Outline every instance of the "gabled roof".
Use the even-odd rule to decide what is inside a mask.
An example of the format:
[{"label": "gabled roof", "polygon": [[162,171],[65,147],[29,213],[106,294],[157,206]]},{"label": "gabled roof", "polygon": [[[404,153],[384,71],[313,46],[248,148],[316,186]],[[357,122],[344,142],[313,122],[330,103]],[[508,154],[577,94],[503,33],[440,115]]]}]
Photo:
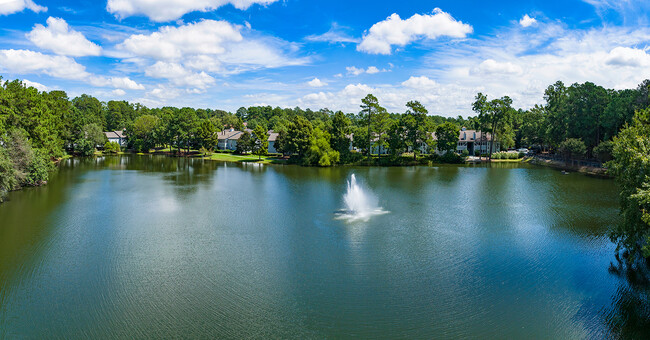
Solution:
[{"label": "gabled roof", "polygon": [[126,138],[124,135],[123,131],[110,131],[108,132],[104,132],[105,136],[109,139],[116,139],[116,138],[120,139],[124,139]]}]

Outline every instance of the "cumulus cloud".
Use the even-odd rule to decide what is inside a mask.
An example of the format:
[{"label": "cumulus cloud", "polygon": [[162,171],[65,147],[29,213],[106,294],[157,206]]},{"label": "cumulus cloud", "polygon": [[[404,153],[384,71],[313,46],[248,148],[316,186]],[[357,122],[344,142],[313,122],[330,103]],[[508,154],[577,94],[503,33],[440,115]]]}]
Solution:
[{"label": "cumulus cloud", "polygon": [[519,25],[502,30],[492,37],[465,40],[434,52],[423,58],[423,67],[401,83],[387,84],[351,84],[337,90],[309,93],[299,96],[296,104],[314,109],[326,107],[358,112],[360,100],[368,93],[376,95],[382,105],[395,112],[403,112],[405,103],[410,100],[420,100],[432,114],[440,114],[445,116],[474,115],[471,105],[477,92],[482,92],[493,98],[508,95],[514,100],[514,105],[525,109],[544,102],[543,95],[546,87],[561,79],[567,85],[589,81],[613,89],[634,88],[645,79],[650,79],[650,51],[643,46],[650,46],[650,29],[635,27],[607,27],[582,30],[570,29],[560,23],[538,23],[538,28],[533,32],[521,29]]},{"label": "cumulus cloud", "polygon": [[81,33],[71,29],[64,19],[49,17],[47,20],[47,27],[40,24],[36,24],[31,32],[26,35],[29,40],[37,46],[43,49],[50,50],[55,53],[60,55],[75,56],[97,56],[101,54],[101,48],[97,45],[89,40]]},{"label": "cumulus cloud", "polygon": [[452,112],[463,108],[467,103],[471,101],[475,93],[473,88],[467,88],[456,85],[443,85],[425,76],[412,77],[401,83],[390,85],[373,86],[366,84],[349,84],[339,91],[310,93],[298,99],[298,105],[314,109],[327,107],[344,110],[348,112],[359,112],[362,98],[371,93],[377,97],[381,105],[385,107],[391,112],[405,112],[405,105],[408,101],[417,100],[424,104],[431,113],[449,116]]},{"label": "cumulus cloud", "polygon": [[521,74],[523,71],[521,66],[514,64],[510,62],[498,62],[492,59],[487,59],[479,64],[476,68],[472,69],[474,73],[485,75],[500,74],[512,74],[514,75]]},{"label": "cumulus cloud", "polygon": [[158,31],[150,34],[137,34],[131,36],[118,46],[118,47],[130,52],[138,56],[145,56],[160,60],[178,60],[184,57],[194,55],[211,55],[224,53],[226,50],[224,46],[226,42],[238,42],[244,40],[237,27],[225,21],[205,20],[197,23],[192,23],[178,27],[168,26],[161,27]]},{"label": "cumulus cloud", "polygon": [[366,74],[376,74],[382,72],[388,72],[388,70],[384,69],[379,69],[375,66],[371,66],[366,69],[360,68],[358,68],[354,66],[349,66],[351,67],[346,67],[347,74],[350,76],[358,76],[365,73]]},{"label": "cumulus cloud", "polygon": [[314,79],[308,82],[307,84],[312,87],[322,87],[327,86],[327,83],[326,83],[322,81],[318,78],[314,78]]},{"label": "cumulus cloud", "polygon": [[46,86],[40,83],[27,80],[28,79],[23,79],[22,82],[28,87],[33,87],[40,91],[45,91],[45,92],[49,91],[49,88]]},{"label": "cumulus cloud", "polygon": [[28,50],[17,50],[11,49],[9,50],[0,50],[0,67],[6,72],[21,74],[44,74],[59,78],[77,80],[83,80],[90,76],[83,65],[77,63],[74,59],[64,56],[52,56]]},{"label": "cumulus cloud", "polygon": [[374,54],[381,54],[388,55],[392,53],[392,45],[404,46],[418,39],[428,39],[433,40],[443,36],[454,38],[464,38],[469,34],[473,32],[473,27],[456,20],[449,14],[436,7],[433,14],[426,14],[424,15],[416,14],[405,20],[401,19],[398,14],[393,14],[385,20],[374,24],[364,36],[361,43],[357,47],[358,51]]},{"label": "cumulus cloud", "polygon": [[127,77],[110,77],[108,78],[100,76],[90,76],[89,81],[93,86],[104,87],[113,87],[117,89],[132,90],[144,90],[145,88],[144,86],[134,81]]},{"label": "cumulus cloud", "polygon": [[606,60],[606,64],[615,66],[636,67],[634,68],[642,67],[646,67],[650,65],[650,55],[644,50],[634,48],[624,47],[617,47],[612,49],[608,55]]},{"label": "cumulus cloud", "polygon": [[71,58],[66,56],[54,56],[28,50],[11,50],[0,50],[0,71],[16,74],[43,74],[62,79],[81,81],[100,87],[109,87],[133,90],[141,90],[145,87],[126,77],[114,77],[108,78],[101,76],[94,75],[86,71],[86,68]]},{"label": "cumulus cloud", "polygon": [[119,97],[124,96],[126,95],[126,91],[125,91],[121,89],[116,89],[111,92],[114,96],[118,96]]},{"label": "cumulus cloud", "polygon": [[160,1],[142,0],[108,0],[106,9],[120,18],[124,18],[136,15],[143,15],[157,22],[164,22],[179,19],[184,15],[191,12],[198,11],[204,12],[214,10],[225,5],[230,4],[236,8],[244,11],[254,4],[267,5],[274,3],[279,0],[164,0]]},{"label": "cumulus cloud", "polygon": [[184,86],[193,88],[203,90],[212,85],[216,82],[214,78],[204,72],[197,73],[191,71],[176,63],[171,63],[159,61],[146,69],[145,74],[150,77],[156,78],[167,79],[173,84],[177,86]]},{"label": "cumulus cloud", "polygon": [[527,14],[522,17],[519,22],[521,26],[526,28],[531,26],[538,22],[537,21],[536,19],[531,17]]},{"label": "cumulus cloud", "polygon": [[[178,63],[197,71],[217,73],[238,73],[253,69],[279,67],[305,64],[310,60],[306,58],[293,58],[289,56],[295,48],[290,44],[276,38],[255,35],[248,27],[233,25],[225,21],[204,20],[199,22],[182,25],[177,27],[171,26],[165,26],[152,33],[132,35],[116,47],[121,50],[129,53],[134,57],[149,58],[159,61]],[[243,31],[250,36],[244,38]]]},{"label": "cumulus cloud", "polygon": [[23,10],[28,9],[33,11],[37,13],[47,11],[47,7],[44,7],[36,4],[31,0],[0,0],[0,15],[7,15],[12,14],[23,11]]}]

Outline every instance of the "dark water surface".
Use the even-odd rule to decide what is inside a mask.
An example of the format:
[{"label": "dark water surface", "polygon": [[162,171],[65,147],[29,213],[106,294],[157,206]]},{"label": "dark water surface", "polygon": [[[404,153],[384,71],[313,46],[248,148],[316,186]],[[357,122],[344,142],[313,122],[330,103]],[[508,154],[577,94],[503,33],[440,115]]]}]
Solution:
[{"label": "dark water surface", "polygon": [[[573,174],[565,176],[551,169],[516,165],[486,167],[340,168],[322,169],[287,166],[263,166],[144,156],[128,156],[91,160],[70,160],[54,175],[47,187],[12,193],[9,202],[0,205],[0,338],[338,338],[596,338],[638,336],[645,330],[632,313],[640,295],[623,279],[607,271],[615,249],[606,236],[607,228],[618,222],[618,199],[614,182]],[[347,180],[353,173],[390,213],[352,224],[335,219],[335,212],[342,209]]]}]

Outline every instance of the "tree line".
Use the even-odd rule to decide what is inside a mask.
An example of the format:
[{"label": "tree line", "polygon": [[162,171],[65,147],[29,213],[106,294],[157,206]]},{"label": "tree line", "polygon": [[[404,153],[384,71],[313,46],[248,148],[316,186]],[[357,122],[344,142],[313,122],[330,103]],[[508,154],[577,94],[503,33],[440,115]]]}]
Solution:
[{"label": "tree line", "polygon": [[66,154],[93,155],[97,146],[114,151],[114,146],[107,145],[103,131],[125,130],[130,148],[141,153],[156,147],[170,147],[178,152],[203,149],[211,150],[216,148],[220,131],[227,127],[242,131],[246,127],[257,132],[243,134],[239,151],[262,154],[264,138],[255,138],[271,130],[280,133],[275,148],[297,164],[325,166],[344,163],[405,164],[409,156],[413,162],[435,156],[434,148],[447,153],[448,161],[459,161],[454,154],[461,126],[490,133],[502,148],[515,147],[534,147],[575,157],[610,158],[613,148],[612,139],[626,123],[631,123],[635,112],[648,107],[648,79],[635,89],[621,90],[608,90],[592,83],[574,84],[568,87],[558,82],[546,88],[543,104],[527,110],[514,109],[510,97],[491,99],[479,92],[471,108],[477,114],[469,118],[429,115],[426,107],[417,101],[407,102],[403,113],[389,113],[371,93],[360,102],[359,112],[347,113],[325,109],[314,111],[309,109],[262,106],[242,108],[233,113],[221,110],[167,107],[149,108],[139,104],[122,101],[103,102],[87,94],[71,99],[62,91],[41,92],[17,80],[3,82],[0,91],[0,160],[13,169],[12,180],[1,183],[2,192],[26,185],[37,185],[47,181],[48,160],[60,158]]}]

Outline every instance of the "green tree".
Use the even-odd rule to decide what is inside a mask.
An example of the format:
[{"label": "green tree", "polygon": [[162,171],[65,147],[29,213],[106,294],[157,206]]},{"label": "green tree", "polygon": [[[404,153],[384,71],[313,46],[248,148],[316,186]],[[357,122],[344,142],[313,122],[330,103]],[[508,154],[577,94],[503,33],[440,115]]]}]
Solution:
[{"label": "green tree", "polygon": [[287,132],[282,143],[283,145],[283,152],[287,154],[296,155],[298,160],[302,160],[306,156],[307,152],[311,146],[313,131],[313,126],[309,121],[301,116],[295,116],[289,124],[287,130]]},{"label": "green tree", "polygon": [[428,111],[419,101],[410,101],[405,105],[409,108],[404,116],[402,116],[401,123],[403,128],[405,141],[406,145],[412,148],[414,155],[414,160],[417,160],[417,156],[420,151],[422,146],[426,145],[433,149],[433,144],[430,133],[431,131],[431,125],[427,120]]},{"label": "green tree", "polygon": [[614,142],[612,141],[605,141],[603,142],[602,142],[597,146],[593,149],[593,155],[600,161],[604,163],[609,161],[612,160],[612,155],[614,146]]},{"label": "green tree", "polygon": [[332,149],[330,142],[330,134],[318,128],[313,130],[312,138],[304,163],[306,165],[317,165],[323,167],[334,165],[340,161],[340,156],[339,152]]},{"label": "green tree", "polygon": [[623,218],[622,223],[612,230],[610,234],[611,239],[618,244],[618,249],[623,248],[630,252],[632,261],[640,254],[647,258],[650,257],[650,219],[648,215],[650,211],[649,187],[650,183],[650,109],[637,112],[632,123],[624,128],[614,140],[613,159],[608,165],[610,173],[615,176],[620,188],[621,214]]},{"label": "green tree", "polygon": [[19,185],[13,164],[11,161],[5,148],[0,146],[0,202],[2,202],[6,196],[6,194],[10,191],[17,189]]},{"label": "green tree", "polygon": [[336,112],[332,121],[332,127],[330,131],[331,138],[330,139],[330,143],[333,150],[339,152],[341,158],[345,160],[349,158],[350,149],[350,145],[351,141],[349,136],[351,132],[351,122],[349,118],[344,115],[341,111]]},{"label": "green tree", "polygon": [[257,125],[253,132],[254,137],[253,138],[253,154],[258,156],[260,161],[262,156],[266,156],[268,153],[268,146],[269,144],[268,140],[269,136],[266,130],[262,125]]},{"label": "green tree", "polygon": [[143,115],[137,118],[136,118],[132,125],[127,131],[127,135],[129,138],[129,142],[134,149],[139,152],[149,152],[150,149],[154,148],[157,140],[155,133],[157,127],[160,123],[160,118],[152,115]]},{"label": "green tree", "polygon": [[82,138],[87,140],[95,147],[104,145],[107,139],[106,136],[99,125],[95,123],[90,123],[92,124],[87,124],[83,126],[82,131]]},{"label": "green tree", "polygon": [[373,94],[369,94],[364,98],[362,100],[361,111],[361,115],[365,121],[367,128],[367,147],[368,165],[371,161],[371,156],[373,133],[373,121],[374,115],[378,114],[381,111],[385,111],[379,104],[378,100]]},{"label": "green tree", "polygon": [[241,154],[245,154],[251,151],[252,151],[254,142],[250,132],[246,131],[244,131],[241,135],[237,142],[236,151],[236,153]]},{"label": "green tree", "polygon": [[559,145],[559,151],[563,154],[565,158],[570,159],[575,159],[584,157],[587,151],[585,144],[582,140],[574,138],[568,138]]},{"label": "green tree", "polygon": [[436,127],[437,147],[441,152],[446,153],[454,152],[457,148],[459,137],[460,129],[454,123],[446,122]]},{"label": "green tree", "polygon": [[196,132],[196,140],[197,146],[203,148],[207,150],[213,150],[216,148],[218,141],[218,132],[215,125],[211,119],[202,119],[200,122]]}]

